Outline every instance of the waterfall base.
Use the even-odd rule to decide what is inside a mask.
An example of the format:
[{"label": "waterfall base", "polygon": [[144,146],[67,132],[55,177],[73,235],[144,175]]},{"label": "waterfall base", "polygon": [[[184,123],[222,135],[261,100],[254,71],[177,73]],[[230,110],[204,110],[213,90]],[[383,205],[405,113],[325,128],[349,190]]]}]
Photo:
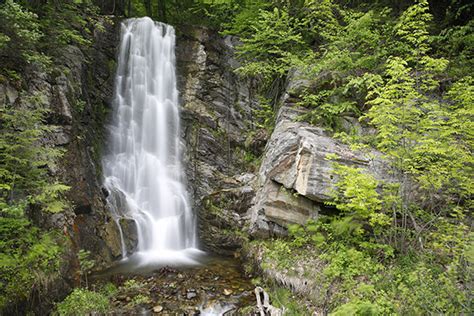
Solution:
[{"label": "waterfall base", "polygon": [[192,267],[201,265],[205,260],[205,252],[196,248],[188,248],[180,250],[170,250],[148,251],[138,251],[119,261],[117,263],[111,270],[115,273],[122,273],[132,271],[139,273],[147,273],[163,267]]},{"label": "waterfall base", "polygon": [[[141,315],[149,315],[157,313],[165,315],[205,315],[209,316],[226,315],[247,315],[255,305],[254,287],[249,279],[242,272],[242,268],[239,261],[231,258],[224,258],[208,256],[202,258],[204,265],[174,268],[168,267],[156,268],[149,272],[140,272],[133,269],[120,272],[109,270],[93,277],[94,285],[98,286],[102,283],[112,282],[118,287],[118,292],[115,296],[111,308],[111,314]],[[137,295],[148,296],[149,302],[138,305],[130,304]],[[128,286],[130,280],[134,286]],[[122,262],[121,269],[125,268]]]}]

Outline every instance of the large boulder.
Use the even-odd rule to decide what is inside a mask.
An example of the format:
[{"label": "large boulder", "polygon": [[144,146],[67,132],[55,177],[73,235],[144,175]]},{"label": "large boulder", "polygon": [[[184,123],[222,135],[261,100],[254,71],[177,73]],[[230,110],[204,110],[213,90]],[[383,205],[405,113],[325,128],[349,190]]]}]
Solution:
[{"label": "large boulder", "polygon": [[[368,153],[351,150],[349,146],[334,138],[323,128],[311,125],[298,119],[305,111],[296,106],[290,96],[286,94],[278,114],[276,126],[266,147],[261,166],[258,174],[260,186],[256,195],[255,204],[250,211],[251,225],[251,234],[258,236],[270,236],[274,234],[284,234],[287,224],[304,224],[307,220],[317,218],[320,211],[327,208],[324,203],[331,200],[331,194],[337,182],[337,178],[332,171],[334,162],[365,169],[369,173],[379,180],[385,180],[388,174],[387,165],[383,160],[380,153],[372,151]],[[338,157],[332,160],[327,157]]]}]

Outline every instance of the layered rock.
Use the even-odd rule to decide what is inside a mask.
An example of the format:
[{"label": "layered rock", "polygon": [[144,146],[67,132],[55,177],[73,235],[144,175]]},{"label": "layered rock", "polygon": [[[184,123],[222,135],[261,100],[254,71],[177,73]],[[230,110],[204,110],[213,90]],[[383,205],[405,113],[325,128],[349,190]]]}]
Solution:
[{"label": "layered rock", "polygon": [[[280,235],[285,234],[287,225],[293,223],[304,224],[307,220],[317,218],[321,208],[325,208],[324,203],[331,200],[331,193],[337,181],[337,177],[333,174],[333,162],[365,169],[377,179],[382,180],[387,177],[387,166],[380,157],[379,153],[373,151],[369,153],[357,152],[352,150],[340,141],[334,138],[322,128],[301,121],[297,118],[306,112],[295,105],[295,99],[289,94],[285,94],[278,114],[275,128],[267,145],[265,151],[258,175],[259,186],[254,205],[249,213],[251,220],[251,233],[256,236],[266,237],[276,234]],[[334,159],[328,159],[328,157],[338,157]]]},{"label": "layered rock", "polygon": [[217,252],[229,253],[239,247],[240,239],[234,233],[243,226],[242,216],[250,204],[236,206],[240,203],[221,203],[221,200],[232,200],[242,193],[238,199],[248,200],[249,191],[248,178],[238,176],[248,170],[244,157],[246,149],[244,144],[247,137],[255,128],[252,122],[252,115],[257,103],[253,85],[250,81],[241,79],[234,71],[238,64],[234,56],[235,37],[221,37],[217,32],[202,28],[178,27],[177,50],[177,70],[182,109],[183,135],[185,142],[185,164],[194,207],[198,214],[200,237],[205,248]]}]

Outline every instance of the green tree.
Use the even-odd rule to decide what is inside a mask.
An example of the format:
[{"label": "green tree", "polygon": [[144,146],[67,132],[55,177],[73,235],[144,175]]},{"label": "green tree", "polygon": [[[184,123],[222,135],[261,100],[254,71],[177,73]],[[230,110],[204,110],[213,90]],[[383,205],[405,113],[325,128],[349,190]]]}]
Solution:
[{"label": "green tree", "polygon": [[31,12],[12,0],[7,0],[0,5],[0,19],[3,23],[0,23],[0,54],[2,59],[7,62],[2,67],[17,70],[17,68],[28,64],[36,64],[45,68],[51,63],[50,58],[37,50],[38,45],[43,35],[40,29],[40,25],[38,17],[35,13]]},{"label": "green tree", "polygon": [[42,108],[40,96],[29,98],[31,108],[1,105],[0,110],[1,115],[0,158],[0,206],[5,207],[26,199],[33,203],[41,203],[46,210],[53,212],[61,211],[66,205],[60,197],[61,193],[69,188],[58,183],[48,183],[48,168],[54,168],[57,160],[63,153],[62,149],[47,147],[41,143],[42,138],[54,130],[54,127],[44,123],[45,115],[47,111]]},{"label": "green tree", "polygon": [[290,16],[286,11],[275,8],[271,11],[261,10],[258,18],[252,26],[254,32],[250,37],[242,39],[242,45],[237,48],[238,56],[244,61],[244,65],[237,70],[242,76],[252,76],[261,78],[266,84],[270,83],[273,79],[285,76],[296,60],[301,56],[308,52],[302,36],[298,31],[300,25],[300,21]]}]

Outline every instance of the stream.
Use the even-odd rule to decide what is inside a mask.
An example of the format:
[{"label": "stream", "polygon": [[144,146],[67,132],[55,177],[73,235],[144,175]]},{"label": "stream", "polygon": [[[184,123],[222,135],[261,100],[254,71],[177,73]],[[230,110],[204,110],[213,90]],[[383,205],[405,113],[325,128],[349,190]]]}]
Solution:
[{"label": "stream", "polygon": [[[243,315],[243,308],[255,307],[255,297],[253,291],[254,287],[248,278],[244,276],[239,261],[233,258],[211,257],[205,259],[204,265],[174,268],[165,266],[157,269],[148,268],[131,272],[126,264],[119,264],[96,276],[96,283],[111,281],[121,290],[112,300],[114,314],[131,315]],[[137,295],[148,297],[151,301],[141,304],[135,304]]]}]

